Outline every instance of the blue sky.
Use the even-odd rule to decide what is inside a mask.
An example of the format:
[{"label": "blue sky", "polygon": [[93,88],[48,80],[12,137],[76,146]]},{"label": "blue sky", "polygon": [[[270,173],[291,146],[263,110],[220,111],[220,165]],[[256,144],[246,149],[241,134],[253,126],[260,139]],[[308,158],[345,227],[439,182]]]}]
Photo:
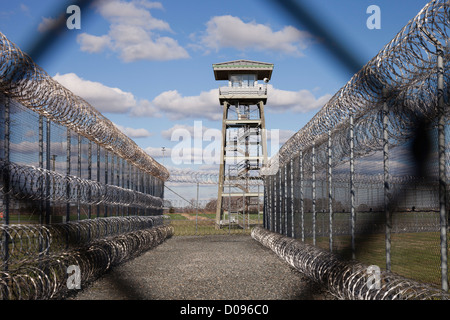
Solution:
[{"label": "blue sky", "polygon": [[[203,128],[221,129],[221,111],[216,94],[219,83],[214,80],[211,64],[238,59],[246,59],[274,63],[274,68],[266,109],[266,129],[279,129],[281,142],[300,129],[353,75],[325,50],[323,44],[303,26],[294,21],[269,0],[187,1],[107,0],[96,2],[81,11],[81,30],[67,30],[65,38],[56,42],[37,63],[49,74],[77,94],[85,98],[118,126],[158,161],[162,162],[161,146],[167,147],[164,164],[172,167],[169,152],[179,141],[171,141],[171,133],[178,127],[193,131],[194,121],[202,121]],[[364,63],[370,60],[428,2],[423,0],[311,0],[303,1],[324,26],[330,30]],[[3,1],[0,10],[0,31],[25,52],[35,38],[40,37],[58,15],[55,9],[61,7],[62,0]],[[381,10],[381,29],[367,29],[366,22],[370,15],[365,12],[370,5],[377,5]],[[196,170],[214,170],[214,165],[196,165]],[[209,198],[217,191],[205,192],[202,197]],[[202,142],[204,147],[210,142]]]}]

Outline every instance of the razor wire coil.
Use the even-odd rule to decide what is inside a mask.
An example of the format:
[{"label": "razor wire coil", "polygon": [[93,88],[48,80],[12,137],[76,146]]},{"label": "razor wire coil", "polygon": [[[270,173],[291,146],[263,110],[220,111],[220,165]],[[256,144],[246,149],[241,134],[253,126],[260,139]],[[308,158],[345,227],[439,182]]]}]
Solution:
[{"label": "razor wire coil", "polygon": [[104,238],[121,235],[130,232],[147,229],[165,224],[164,216],[129,216],[127,217],[111,217],[92,219],[88,219],[77,221],[47,225],[35,224],[26,224],[0,225],[0,233],[4,239],[7,239],[8,247],[6,256],[5,240],[0,242],[0,253],[2,253],[4,263],[12,265],[22,264],[27,261],[41,257],[52,253],[79,246],[86,245],[93,241],[99,241]]},{"label": "razor wire coil", "polygon": [[347,261],[332,253],[311,245],[306,244],[294,239],[272,232],[260,227],[255,227],[252,231],[252,238],[269,248],[293,267],[311,279],[322,285],[334,296],[339,299],[360,300],[450,300],[450,295],[441,290],[429,285],[405,278],[391,272],[380,271],[378,286],[372,286],[372,275],[368,266],[356,261]]},{"label": "razor wire coil", "polygon": [[54,171],[44,169],[39,167],[22,165],[11,163],[0,163],[0,170],[3,174],[2,177],[8,176],[9,182],[9,187],[7,191],[4,184],[0,185],[0,191],[8,194],[19,200],[49,200],[57,202],[66,202],[79,203],[91,205],[113,205],[130,206],[140,208],[161,208],[163,204],[163,199],[141,192],[78,177],[69,175],[64,175]]},{"label": "razor wire coil", "polygon": [[[411,137],[411,130],[419,117],[423,117],[433,122],[438,115],[437,64],[437,54],[443,54],[445,70],[449,67],[449,58],[448,41],[449,35],[450,3],[446,0],[433,0],[428,3],[391,41],[339,90],[309,122],[286,142],[275,156],[270,159],[268,167],[263,169],[263,174],[274,174],[280,166],[283,166],[296,156],[300,150],[304,151],[306,166],[311,162],[307,154],[311,152],[312,146],[324,145],[327,138],[328,131],[332,131],[333,148],[334,159],[348,160],[349,146],[349,119],[352,114],[355,120],[354,128],[355,136],[354,154],[358,156],[366,155],[381,149],[382,123],[380,112],[384,103],[388,103],[388,136],[392,146],[400,143]],[[447,71],[444,75],[444,100],[448,105],[449,97],[449,75]],[[318,153],[316,159],[318,165],[327,163],[326,153]]]},{"label": "razor wire coil", "polygon": [[145,172],[166,181],[169,176],[167,169],[152,158],[133,141],[123,133],[110,121],[85,100],[71,92],[47,74],[42,68],[35,64],[29,56],[23,52],[13,43],[7,39],[5,35],[0,32],[0,91],[9,97],[15,99],[24,106],[53,121],[65,126],[113,152],[132,163]]},{"label": "razor wire coil", "polygon": [[[170,176],[167,182],[180,183],[194,183],[215,185],[219,185],[219,174],[216,172],[204,172],[195,170],[183,169],[170,169]],[[258,177],[254,179],[249,179],[245,181],[250,186],[263,186],[263,180]],[[234,185],[236,182],[227,176],[224,181],[224,185]]]},{"label": "razor wire coil", "polygon": [[[78,266],[80,271],[80,281],[82,286],[96,279],[110,268],[131,259],[156,246],[173,235],[173,227],[163,224],[162,216],[157,217],[120,217],[95,219],[90,221],[85,220],[70,224],[55,226],[28,226],[16,225],[1,229],[6,232],[16,240],[19,233],[21,233],[20,239],[36,236],[36,231],[43,235],[42,228],[48,234],[53,242],[47,241],[51,246],[51,250],[41,251],[38,256],[24,252],[20,253],[28,257],[14,264],[7,270],[0,271],[0,300],[62,299],[71,292],[67,285],[69,266]],[[112,233],[108,231],[108,236],[93,238],[89,241],[78,241],[68,248],[60,249],[55,244],[55,238],[71,236],[80,239],[79,233],[88,233],[103,224],[109,226],[108,230],[120,229],[119,224],[128,226],[120,233]],[[97,220],[104,220],[99,225]],[[23,246],[29,250],[30,246]]]}]

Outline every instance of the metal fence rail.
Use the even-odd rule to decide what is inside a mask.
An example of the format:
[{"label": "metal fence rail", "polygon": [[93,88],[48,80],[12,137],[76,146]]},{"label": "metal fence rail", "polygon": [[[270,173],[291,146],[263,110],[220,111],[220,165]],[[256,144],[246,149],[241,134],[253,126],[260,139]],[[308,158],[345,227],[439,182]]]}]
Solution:
[{"label": "metal fence rail", "polygon": [[414,278],[427,275],[420,280],[441,285],[444,291],[448,291],[448,253],[447,172],[450,167],[449,147],[445,140],[449,130],[448,115],[450,73],[443,70],[448,70],[450,53],[448,49],[450,1],[434,0],[428,3],[383,49],[349,80],[309,122],[283,145],[264,170],[265,178],[265,227],[271,231],[294,237],[337,253],[346,254],[347,258],[371,261],[385,268]]}]

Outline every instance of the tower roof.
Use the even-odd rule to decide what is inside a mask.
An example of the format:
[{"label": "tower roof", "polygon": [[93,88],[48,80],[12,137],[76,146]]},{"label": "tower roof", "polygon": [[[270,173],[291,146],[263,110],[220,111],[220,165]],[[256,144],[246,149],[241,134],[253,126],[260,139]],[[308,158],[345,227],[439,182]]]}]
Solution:
[{"label": "tower roof", "polygon": [[270,80],[273,68],[273,64],[269,63],[247,60],[236,60],[234,61],[225,62],[213,64],[214,75],[216,80],[229,80],[229,74],[250,73],[257,74],[257,80],[262,80],[267,77]]}]

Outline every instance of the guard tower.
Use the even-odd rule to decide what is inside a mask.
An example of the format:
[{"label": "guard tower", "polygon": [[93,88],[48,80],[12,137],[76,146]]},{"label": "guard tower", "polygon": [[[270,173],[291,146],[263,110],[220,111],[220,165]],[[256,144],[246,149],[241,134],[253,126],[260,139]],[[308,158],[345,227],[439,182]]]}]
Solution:
[{"label": "guard tower", "polygon": [[[216,215],[216,228],[233,225],[248,228],[254,223],[262,222],[263,186],[259,183],[262,178],[259,171],[267,162],[267,148],[265,126],[264,109],[267,99],[267,84],[271,77],[274,64],[245,60],[238,60],[228,62],[213,64],[215,79],[227,81],[227,85],[219,87],[219,101],[223,108],[222,138],[221,149],[217,208]],[[257,213],[258,217],[249,215]]]}]

